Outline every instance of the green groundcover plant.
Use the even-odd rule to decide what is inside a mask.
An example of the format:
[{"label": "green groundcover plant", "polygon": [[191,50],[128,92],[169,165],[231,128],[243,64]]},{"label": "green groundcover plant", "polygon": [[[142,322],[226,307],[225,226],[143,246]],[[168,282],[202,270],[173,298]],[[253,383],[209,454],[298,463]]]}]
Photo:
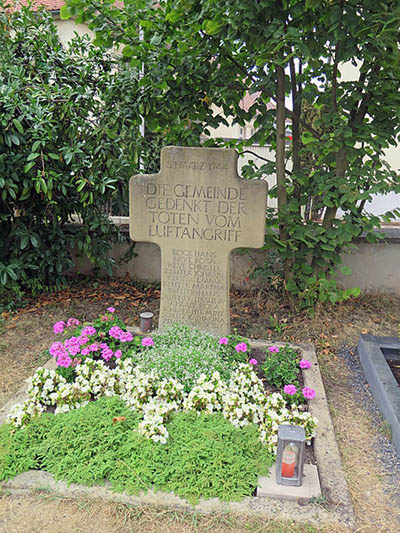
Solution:
[{"label": "green groundcover plant", "polygon": [[0,426],[0,479],[7,479],[29,469],[43,469],[68,482],[89,485],[102,485],[107,479],[114,489],[132,494],[150,487],[166,491],[172,491],[194,503],[201,497],[207,498],[218,497],[225,501],[240,499],[251,494],[259,476],[267,473],[268,468],[273,462],[273,454],[267,453],[259,440],[256,425],[250,425],[240,429],[234,427],[220,414],[175,413],[169,426],[171,438],[165,446],[152,442],[135,431],[140,420],[140,415],[128,408],[122,400],[115,398],[100,398],[81,409],[55,416],[47,414],[35,419],[27,426],[15,430],[9,425]]},{"label": "green groundcover plant", "polygon": [[[300,393],[296,379],[285,385],[283,391],[266,394],[257,361],[251,357],[248,341],[237,335],[218,338],[181,325],[174,325],[151,337],[134,336],[116,315],[114,308],[110,307],[92,324],[82,324],[75,318],[57,322],[53,327],[54,333],[61,339],[53,343],[48,352],[56,359],[56,371],[40,367],[28,381],[28,401],[12,409],[7,424],[0,427],[0,479],[6,479],[30,468],[44,469],[67,481],[93,484],[108,479],[116,490],[135,491],[153,486],[190,498],[218,496],[229,500],[252,494],[256,478],[271,464],[276,450],[278,425],[291,424],[303,426],[308,440],[314,436],[317,421],[307,410],[304,399],[311,399],[316,392],[306,387]],[[269,352],[276,364],[290,359],[294,376],[311,365],[288,348],[269,347]],[[270,372],[272,377],[280,374],[271,365]],[[286,372],[286,379],[293,377]]]}]

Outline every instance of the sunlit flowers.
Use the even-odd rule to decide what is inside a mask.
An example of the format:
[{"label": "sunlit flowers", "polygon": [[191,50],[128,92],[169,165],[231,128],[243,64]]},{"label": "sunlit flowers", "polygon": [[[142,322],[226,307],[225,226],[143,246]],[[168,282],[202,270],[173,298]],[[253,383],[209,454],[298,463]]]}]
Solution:
[{"label": "sunlit flowers", "polygon": [[300,359],[299,365],[301,369],[309,369],[312,365],[310,361],[303,359],[301,361]]},{"label": "sunlit flowers", "polygon": [[228,343],[228,338],[226,337],[221,337],[218,341],[219,344],[222,345],[227,345]]}]

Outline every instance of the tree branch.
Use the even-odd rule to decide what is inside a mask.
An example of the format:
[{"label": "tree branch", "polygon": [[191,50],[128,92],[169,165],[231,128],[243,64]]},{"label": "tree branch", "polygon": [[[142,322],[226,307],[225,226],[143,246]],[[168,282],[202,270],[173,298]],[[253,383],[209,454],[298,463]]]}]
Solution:
[{"label": "tree branch", "polygon": [[[256,153],[249,150],[246,150],[239,152],[239,154],[240,155],[247,153],[251,154],[263,160],[264,161],[275,164],[276,162],[263,157]],[[292,172],[291,172],[285,168],[285,172],[289,175],[292,175]]]},{"label": "tree branch", "polygon": [[[231,55],[224,52],[225,57],[235,65],[252,83],[256,83],[258,80],[248,73],[246,69],[235,60]],[[315,137],[320,140],[321,134],[310,125],[303,120],[304,119],[299,118],[299,123],[306,129]],[[277,99],[275,95],[264,87],[259,88],[267,97],[271,99],[277,104]],[[293,118],[294,112],[284,107],[286,115]]]},{"label": "tree branch", "polygon": [[335,48],[335,54],[333,67],[332,74],[332,106],[334,111],[336,112],[338,111],[337,100],[337,86],[338,64],[338,57],[340,45],[340,42],[337,42]]}]

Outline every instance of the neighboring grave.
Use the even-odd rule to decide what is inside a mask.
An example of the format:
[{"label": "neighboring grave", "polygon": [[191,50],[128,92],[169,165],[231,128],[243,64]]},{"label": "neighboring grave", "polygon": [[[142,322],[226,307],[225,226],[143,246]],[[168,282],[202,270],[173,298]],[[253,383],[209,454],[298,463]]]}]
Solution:
[{"label": "neighboring grave", "polygon": [[232,149],[165,147],[161,153],[161,172],[155,175],[137,175],[130,179],[130,236],[132,240],[152,242],[161,247],[161,296],[159,328],[174,323],[182,323],[213,333],[221,335],[230,333],[229,298],[230,269],[229,265],[230,253],[233,249],[243,247],[260,248],[264,243],[267,186],[265,182],[239,179],[237,172],[237,153]]}]

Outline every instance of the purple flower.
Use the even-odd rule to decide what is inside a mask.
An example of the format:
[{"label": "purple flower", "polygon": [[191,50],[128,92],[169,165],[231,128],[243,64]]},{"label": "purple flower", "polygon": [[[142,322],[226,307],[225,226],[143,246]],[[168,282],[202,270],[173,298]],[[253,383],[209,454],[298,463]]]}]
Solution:
[{"label": "purple flower", "polygon": [[121,358],[122,354],[121,350],[116,350],[114,354],[115,358]]},{"label": "purple flower", "polygon": [[256,359],[253,358],[249,360],[249,364],[253,365],[257,365],[258,363]]},{"label": "purple flower", "polygon": [[87,355],[91,352],[90,347],[85,347],[87,348],[83,348],[81,351],[82,356],[83,355]]},{"label": "purple flower", "polygon": [[65,323],[64,321],[57,321],[53,326],[53,330],[55,334],[61,333],[64,331]]},{"label": "purple flower", "polygon": [[67,368],[71,365],[72,361],[68,354],[60,354],[57,359],[57,365],[60,366]]},{"label": "purple flower", "polygon": [[80,325],[80,321],[77,319],[72,317],[68,319],[66,326],[67,328],[76,326]]},{"label": "purple flower", "polygon": [[307,399],[312,399],[314,398],[316,394],[315,390],[309,387],[304,387],[302,390],[303,396]]},{"label": "purple flower", "polygon": [[272,346],[267,349],[272,353],[279,353],[279,348],[276,346]]},{"label": "purple flower", "polygon": [[87,326],[83,328],[81,332],[81,335],[87,336],[91,336],[96,334],[96,329],[92,326]]},{"label": "purple flower", "polygon": [[284,386],[284,393],[292,396],[293,395],[297,392],[297,388],[293,385],[291,384],[289,384]]},{"label": "purple flower", "polygon": [[245,352],[247,351],[247,347],[246,343],[242,342],[243,343],[240,343],[235,346],[235,350],[238,352]]},{"label": "purple flower", "polygon": [[141,345],[144,346],[153,346],[154,344],[154,340],[150,337],[144,337],[141,342]]},{"label": "purple flower", "polygon": [[300,368],[305,369],[307,369],[311,367],[312,365],[310,361],[303,359],[299,361],[299,364]]},{"label": "purple flower", "polygon": [[115,308],[113,307],[108,307],[107,310],[108,312],[113,313],[115,312]]},{"label": "purple flower", "polygon": [[228,343],[228,338],[224,337],[223,337],[219,339],[218,342],[221,345],[227,345]]}]

